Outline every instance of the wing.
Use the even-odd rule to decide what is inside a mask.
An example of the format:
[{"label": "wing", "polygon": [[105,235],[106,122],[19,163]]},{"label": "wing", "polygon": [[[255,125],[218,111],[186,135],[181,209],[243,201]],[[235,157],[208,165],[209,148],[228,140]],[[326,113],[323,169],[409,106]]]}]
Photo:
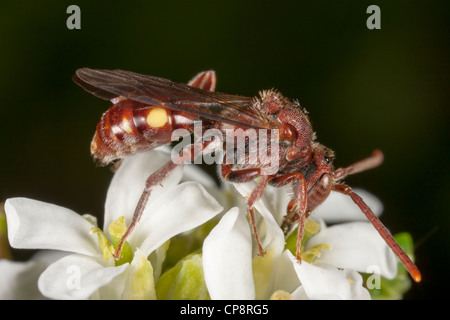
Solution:
[{"label": "wing", "polygon": [[72,79],[85,90],[98,97],[106,100],[110,100],[119,96],[142,103],[190,113],[201,117],[244,127],[272,129],[277,127],[277,123],[253,107],[254,98],[208,91],[182,84],[158,77],[143,75],[132,72],[120,70],[106,70],[83,68],[77,70]]}]

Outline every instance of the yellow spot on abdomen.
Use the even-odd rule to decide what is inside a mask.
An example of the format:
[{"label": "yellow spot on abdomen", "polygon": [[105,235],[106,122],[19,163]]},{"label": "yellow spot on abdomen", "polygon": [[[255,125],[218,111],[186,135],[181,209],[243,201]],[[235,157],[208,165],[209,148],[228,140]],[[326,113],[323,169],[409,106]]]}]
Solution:
[{"label": "yellow spot on abdomen", "polygon": [[168,118],[167,111],[163,108],[157,107],[153,107],[155,108],[150,109],[147,115],[146,121],[148,125],[152,127],[153,128],[158,128],[162,127],[168,122]]}]

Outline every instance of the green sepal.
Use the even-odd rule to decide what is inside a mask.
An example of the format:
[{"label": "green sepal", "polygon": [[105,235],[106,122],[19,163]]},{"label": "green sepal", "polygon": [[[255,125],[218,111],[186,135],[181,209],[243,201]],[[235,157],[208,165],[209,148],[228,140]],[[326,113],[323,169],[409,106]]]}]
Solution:
[{"label": "green sepal", "polygon": [[156,285],[156,295],[158,299],[169,300],[205,300],[210,298],[204,278],[202,259],[202,255],[199,253],[193,253],[180,260],[176,265],[161,275]]}]

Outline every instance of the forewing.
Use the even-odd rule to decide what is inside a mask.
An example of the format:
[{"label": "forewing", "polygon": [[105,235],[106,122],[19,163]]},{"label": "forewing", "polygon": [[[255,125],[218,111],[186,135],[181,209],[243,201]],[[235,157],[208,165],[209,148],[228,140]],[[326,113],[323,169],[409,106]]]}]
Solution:
[{"label": "forewing", "polygon": [[158,77],[145,75],[123,70],[106,70],[83,68],[77,70],[73,78],[75,82],[87,91],[100,98],[110,100],[119,96],[146,104],[187,112],[206,118],[245,127],[262,128],[275,128],[276,124],[270,122],[268,118],[253,107],[253,98],[208,91],[182,84]]}]

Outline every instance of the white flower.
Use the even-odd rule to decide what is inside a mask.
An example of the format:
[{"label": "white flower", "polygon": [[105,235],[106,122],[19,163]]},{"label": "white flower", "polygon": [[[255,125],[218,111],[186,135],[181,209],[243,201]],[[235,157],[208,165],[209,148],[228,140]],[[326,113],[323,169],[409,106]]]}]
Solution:
[{"label": "white flower", "polygon": [[[50,204],[23,198],[9,199],[5,204],[9,230],[8,237],[12,246],[18,248],[58,250],[66,255],[51,264],[39,277],[39,290],[46,297],[58,299],[156,299],[156,283],[160,277],[170,238],[193,229],[216,216],[223,208],[206,192],[205,188],[224,204],[227,190],[218,191],[212,180],[194,166],[188,165],[177,169],[159,186],[153,191],[141,220],[127,242],[128,249],[124,250],[125,258],[117,262],[112,259],[111,254],[115,231],[108,232],[110,226],[121,227],[121,216],[129,223],[147,176],[169,161],[169,154],[159,151],[152,151],[124,160],[114,177],[107,194],[103,232],[98,228],[94,218],[87,215],[81,216],[71,210]],[[203,290],[199,297],[209,296],[213,299],[262,299],[288,297],[295,299],[369,299],[370,295],[364,286],[360,273],[377,271],[387,278],[395,276],[397,266],[395,256],[369,223],[360,221],[364,216],[349,198],[334,193],[312,216],[317,222],[310,221],[306,227],[316,228],[303,249],[304,259],[300,265],[291,253],[279,226],[292,195],[290,189],[268,187],[263,197],[254,204],[258,212],[258,229],[266,255],[260,258],[246,216],[246,202],[242,201],[224,215],[204,241],[202,254],[194,253],[164,274],[158,284],[161,293],[168,297],[194,297],[197,290]],[[18,293],[24,273],[35,278],[46,266],[33,261],[20,264],[2,261],[0,278],[10,274],[14,279],[6,283],[12,293]],[[171,274],[186,277],[195,269],[196,277],[205,277],[193,288],[183,288],[183,279],[172,283]],[[378,215],[382,211],[382,204],[367,192],[363,197]],[[234,185],[241,195],[248,196],[255,186],[255,182]],[[337,221],[336,216],[350,222],[327,227],[322,219]],[[35,285],[29,296],[39,296]],[[173,288],[175,293],[166,295],[168,288]],[[23,296],[10,294],[11,298]]]},{"label": "white flower", "polygon": [[[165,244],[171,237],[201,225],[222,211],[222,207],[198,182],[180,182],[183,175],[183,167],[176,168],[165,181],[153,190],[141,220],[127,241],[130,248],[130,261],[117,266],[109,251],[111,236],[108,232],[108,227],[124,215],[128,225],[143,189],[146,178],[170,159],[170,154],[155,150],[125,159],[114,176],[107,194],[103,232],[98,229],[93,218],[89,216],[81,216],[71,210],[59,206],[25,198],[8,199],[5,204],[8,227],[8,237],[11,245],[16,248],[61,250],[71,253],[51,264],[39,277],[39,288],[44,296],[56,299],[76,299],[99,298],[111,299],[128,298],[156,298],[155,283],[159,275],[167,246]],[[191,175],[199,173],[194,169],[188,169]]]},{"label": "white flower", "polygon": [[[255,256],[257,251],[245,214],[245,205],[228,211],[206,239],[203,246],[203,261],[206,284],[212,299],[261,299],[276,298],[277,292],[287,292],[293,299],[371,299],[368,291],[363,286],[362,276],[357,272],[367,272],[371,266],[377,266],[383,276],[391,278],[396,274],[396,260],[394,255],[372,226],[367,222],[358,222],[346,223],[326,228],[324,223],[319,221],[320,231],[308,241],[304,251],[311,253],[314,258],[299,264],[289,250],[285,250],[284,235],[278,226],[281,221],[290,198],[287,188],[268,188],[262,198],[255,203],[255,207],[264,220],[259,223],[259,231],[266,253],[264,257]],[[335,201],[334,205],[329,207],[332,211],[345,212],[349,210],[353,212],[353,203],[344,198],[338,201],[332,197],[330,201]],[[234,185],[243,196],[248,196],[255,186],[254,182]],[[377,212],[382,208],[372,196],[368,196],[369,205],[374,205]],[[327,215],[325,203],[320,214]]]}]

